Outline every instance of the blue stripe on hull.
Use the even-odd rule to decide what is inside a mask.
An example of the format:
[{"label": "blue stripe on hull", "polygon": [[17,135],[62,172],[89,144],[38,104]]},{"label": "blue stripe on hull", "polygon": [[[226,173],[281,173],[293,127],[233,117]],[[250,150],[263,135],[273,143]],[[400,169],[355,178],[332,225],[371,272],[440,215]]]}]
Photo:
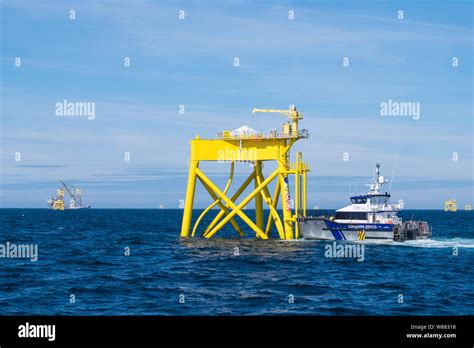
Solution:
[{"label": "blue stripe on hull", "polygon": [[360,230],[378,232],[378,231],[383,232],[393,232],[393,224],[379,224],[357,223],[351,224],[343,223],[339,223],[329,220],[325,220],[326,227],[332,232],[336,239],[341,240],[341,239],[345,239],[343,235],[336,238],[336,234],[340,233],[344,230],[351,231],[356,231]]}]

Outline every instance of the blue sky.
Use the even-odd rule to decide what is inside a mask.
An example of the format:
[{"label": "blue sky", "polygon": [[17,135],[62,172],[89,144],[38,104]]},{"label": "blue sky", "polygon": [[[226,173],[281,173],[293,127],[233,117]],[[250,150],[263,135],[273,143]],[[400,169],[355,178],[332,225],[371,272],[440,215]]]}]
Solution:
[{"label": "blue sky", "polygon": [[[397,161],[392,196],[404,199],[406,208],[441,208],[445,199],[456,198],[460,206],[473,201],[473,69],[472,1],[181,1],[1,1],[1,143],[2,207],[43,207],[61,179],[83,187],[85,202],[95,207],[142,208],[177,207],[185,192],[189,140],[196,135],[211,137],[223,129],[233,129],[245,124],[259,130],[280,127],[284,119],[278,115],[264,114],[252,116],[252,107],[286,108],[293,103],[306,115],[300,127],[310,129],[311,137],[295,146],[313,168],[309,180],[309,204],[333,209],[346,204],[350,193],[365,191],[376,161],[381,161],[383,173],[389,178]],[[97,116],[92,120],[82,117],[59,117],[55,115],[55,104],[64,100],[95,102]],[[389,100],[420,103],[421,118],[380,116],[380,104]],[[230,169],[222,163],[204,166],[223,187]],[[203,189],[197,189],[196,206],[203,207],[210,201]],[[238,164],[238,177],[243,176],[251,169],[245,164]],[[131,67],[124,67],[124,57],[130,57]],[[185,20],[178,19],[179,10],[185,10]],[[15,57],[21,57],[21,67],[15,67]],[[343,57],[349,57],[349,67],[343,67]],[[76,20],[69,19],[70,10],[75,10]],[[234,67],[234,57],[240,58],[240,67]],[[124,161],[124,152],[130,152],[130,162]],[[397,19],[398,10],[403,10],[404,19]],[[179,114],[179,105],[185,105],[185,114]],[[453,56],[458,58],[459,66],[453,67]],[[349,153],[349,161],[343,161],[343,152]],[[21,161],[15,161],[16,152],[21,153]],[[290,10],[294,11],[294,19],[287,18]],[[454,151],[459,159],[453,162]]]}]

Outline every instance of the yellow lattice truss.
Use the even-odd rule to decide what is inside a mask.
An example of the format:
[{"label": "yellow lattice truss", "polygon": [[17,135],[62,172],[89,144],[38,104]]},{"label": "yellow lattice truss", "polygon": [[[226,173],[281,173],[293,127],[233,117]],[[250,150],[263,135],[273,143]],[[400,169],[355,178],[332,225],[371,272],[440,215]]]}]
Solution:
[{"label": "yellow lattice truss", "polygon": [[[307,198],[306,193],[307,173],[310,169],[302,160],[301,152],[296,154],[296,160],[293,164],[289,162],[289,155],[291,147],[298,139],[306,137],[293,132],[279,135],[232,136],[226,130],[219,139],[201,139],[197,137],[190,141],[190,153],[189,172],[181,232],[181,237],[194,237],[204,216],[215,206],[219,207],[220,211],[208,226],[199,232],[204,238],[211,238],[229,222],[240,236],[244,236],[244,231],[238,224],[234,217],[240,217],[258,238],[267,240],[274,225],[281,239],[294,239],[299,237],[297,217],[306,215]],[[225,188],[221,189],[198,167],[202,161],[225,162],[230,163],[230,175]],[[212,199],[211,203],[199,216],[191,229],[193,206],[197,180],[201,183]],[[250,174],[230,198],[227,194],[233,180],[234,172],[234,164],[238,161],[253,163],[253,168]],[[268,177],[264,176],[262,169],[263,162],[276,161],[277,167]],[[245,208],[253,199],[255,203],[255,222],[244,213]],[[294,175],[295,197],[291,202],[289,188],[289,175]],[[237,202],[242,194],[252,182],[255,189],[244,198]],[[268,206],[269,215],[265,224],[263,210],[264,203]],[[272,196],[268,185],[275,181],[275,189]],[[281,200],[282,216],[277,212],[280,194]]]}]

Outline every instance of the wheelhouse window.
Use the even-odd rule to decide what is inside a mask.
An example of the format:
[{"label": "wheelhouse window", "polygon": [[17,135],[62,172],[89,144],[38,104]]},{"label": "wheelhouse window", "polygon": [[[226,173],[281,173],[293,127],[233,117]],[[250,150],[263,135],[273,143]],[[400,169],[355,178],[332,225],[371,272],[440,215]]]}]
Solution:
[{"label": "wheelhouse window", "polygon": [[367,220],[367,213],[365,212],[336,212],[336,214],[335,219],[342,220]]},{"label": "wheelhouse window", "polygon": [[365,204],[367,202],[367,198],[365,198],[354,197],[350,199],[353,204]]}]

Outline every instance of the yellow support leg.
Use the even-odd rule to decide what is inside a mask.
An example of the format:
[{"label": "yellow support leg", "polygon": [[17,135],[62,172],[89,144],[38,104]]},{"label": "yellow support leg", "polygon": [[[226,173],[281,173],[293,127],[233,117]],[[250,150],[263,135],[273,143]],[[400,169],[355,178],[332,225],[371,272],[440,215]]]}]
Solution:
[{"label": "yellow support leg", "polygon": [[194,160],[190,160],[189,166],[189,170],[187,188],[185,200],[185,205],[183,214],[183,218],[181,232],[181,237],[185,238],[189,237],[190,225],[191,225],[192,213],[194,199],[196,179],[196,170],[198,170],[199,161]]},{"label": "yellow support leg", "polygon": [[303,201],[303,214],[306,218],[307,214],[307,171],[305,170],[303,174],[303,196],[304,194]]},{"label": "yellow support leg", "polygon": [[299,169],[298,167],[299,173],[298,177],[299,183],[299,204],[300,210],[298,214],[299,216],[301,215],[305,215],[304,212],[304,197],[305,197],[304,193],[305,187],[303,181],[303,172],[305,172],[304,167],[304,165],[302,157],[302,153],[300,151],[299,156]]},{"label": "yellow support leg", "polygon": [[[281,186],[280,186],[279,182],[277,182],[274,193],[272,203],[272,207],[276,209],[276,206],[277,208],[279,198]],[[273,216],[270,214],[268,218],[267,224],[265,232],[268,237],[270,234],[271,229],[273,221]],[[281,238],[284,239],[284,238],[285,237]]]},{"label": "yellow support leg", "polygon": [[[276,227],[280,237],[280,239],[284,239],[284,230],[279,216],[278,213],[273,205],[269,191],[267,186],[265,186],[260,192],[263,199],[267,204],[269,206],[270,212],[269,216],[273,216],[272,217],[275,222]],[[263,174],[261,171],[257,173],[257,177],[258,185],[260,185],[263,181]],[[268,237],[268,233],[264,233],[267,235]]]},{"label": "yellow support leg", "polygon": [[[256,225],[260,228],[258,229],[263,230],[264,219],[263,212],[263,204],[262,195],[256,195],[255,198],[255,207]],[[255,186],[253,187],[257,188],[259,184],[258,181],[258,173],[262,171],[262,166],[261,161],[255,161],[254,166],[255,178],[254,182]]]},{"label": "yellow support leg", "polygon": [[289,192],[289,188],[287,182],[287,176],[285,173],[287,169],[286,163],[286,159],[279,161],[279,170],[281,174],[279,176],[279,182],[281,186],[282,198],[282,206],[284,222],[285,232],[285,239],[289,240],[294,239],[293,226],[291,207],[289,201],[290,197]]},{"label": "yellow support leg", "polygon": [[[299,190],[299,158],[297,154],[296,159],[296,170],[294,175],[295,179],[295,191],[294,202],[295,218],[298,216],[299,212],[300,203]],[[299,232],[299,228],[298,224],[295,219],[295,229],[294,227],[295,233],[295,238],[298,239]]]}]

